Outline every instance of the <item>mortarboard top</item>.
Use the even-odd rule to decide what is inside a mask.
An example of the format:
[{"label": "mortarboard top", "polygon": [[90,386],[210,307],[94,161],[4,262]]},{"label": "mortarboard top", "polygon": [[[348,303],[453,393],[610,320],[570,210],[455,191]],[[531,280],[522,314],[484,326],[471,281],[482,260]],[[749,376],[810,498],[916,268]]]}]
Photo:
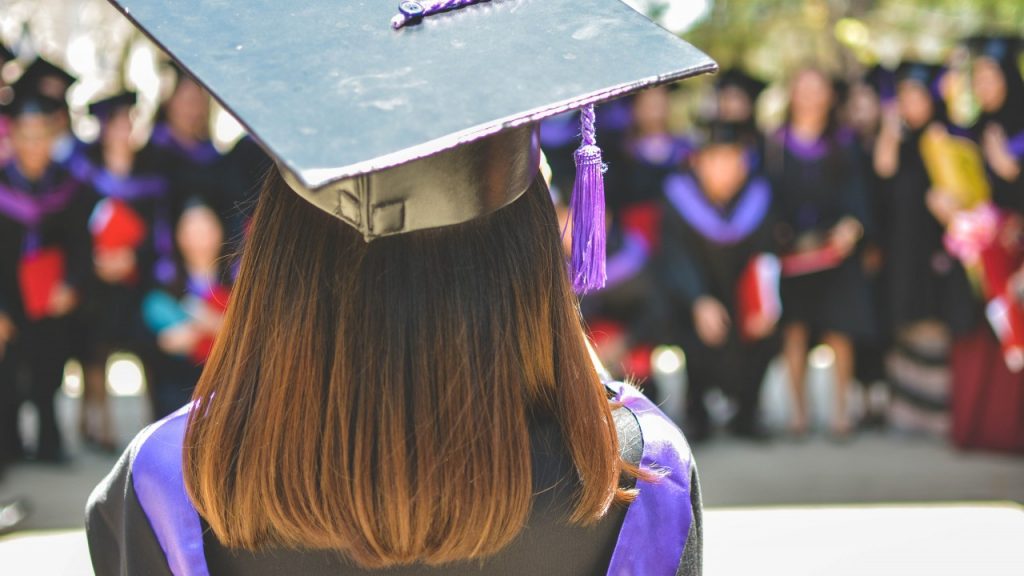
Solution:
[{"label": "mortarboard top", "polygon": [[129,108],[135,105],[137,100],[137,96],[135,92],[125,91],[89,104],[88,110],[91,115],[95,116],[101,120],[106,120],[116,112],[119,108]]},{"label": "mortarboard top", "polygon": [[[427,17],[417,24],[393,30],[391,20],[398,12],[398,1],[311,1],[299,3],[263,0],[182,3],[159,0],[109,0],[192,75],[236,118],[278,163],[286,179],[304,197],[359,229],[368,238],[463,221],[507,204],[522,192],[463,190],[508,177],[488,170],[502,158],[508,164],[537,162],[518,157],[533,146],[535,122],[560,113],[717,69],[712,59],[617,0],[494,0]],[[383,206],[390,214],[373,212]]]},{"label": "mortarboard top", "polygon": [[971,53],[976,57],[988,57],[1002,64],[1016,65],[1018,57],[1022,49],[1022,41],[1020,37],[1005,35],[976,35],[966,39],[966,43]]},{"label": "mortarboard top", "polygon": [[[34,88],[52,99],[63,101],[66,97],[67,89],[78,79],[62,68],[38,56],[25,70],[18,81],[32,84]],[[55,80],[55,84],[50,87],[48,80]]]},{"label": "mortarboard top", "polygon": [[50,114],[59,110],[63,103],[40,92],[35,82],[31,78],[27,79],[23,76],[11,86],[13,90],[13,97],[10,102],[0,108],[0,112],[7,116],[14,118],[35,114]]},{"label": "mortarboard top", "polygon": [[751,76],[738,68],[731,68],[721,72],[716,76],[715,83],[716,89],[720,90],[726,87],[736,87],[743,91],[749,96],[752,101],[757,99],[760,94],[767,86],[767,84]]},{"label": "mortarboard top", "polygon": [[942,66],[928,63],[913,61],[903,61],[898,67],[895,73],[897,82],[908,81],[912,81],[921,84],[931,91],[940,78],[944,70]]},{"label": "mortarboard top", "polygon": [[702,148],[718,145],[727,145],[750,146],[756,142],[756,137],[749,123],[715,119],[697,125],[696,137],[698,145]]}]

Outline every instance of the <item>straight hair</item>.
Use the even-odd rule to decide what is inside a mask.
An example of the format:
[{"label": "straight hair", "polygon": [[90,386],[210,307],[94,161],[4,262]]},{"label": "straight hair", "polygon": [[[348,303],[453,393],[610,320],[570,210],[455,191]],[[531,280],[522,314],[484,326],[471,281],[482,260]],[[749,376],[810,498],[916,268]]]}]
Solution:
[{"label": "straight hair", "polygon": [[251,550],[274,548],[337,550],[361,567],[375,568],[416,563],[435,565],[493,555],[512,541],[525,525],[533,499],[529,423],[536,416],[557,420],[579,483],[566,521],[583,526],[603,518],[613,501],[628,501],[635,492],[619,487],[620,475],[640,473],[621,460],[609,397],[591,360],[565,264],[558,225],[546,185],[540,178],[514,204],[464,224],[365,241],[355,230],[296,196],[274,169],[263,186],[224,325],[194,393],[194,405],[187,424],[183,461],[186,489],[195,506],[222,545]]}]

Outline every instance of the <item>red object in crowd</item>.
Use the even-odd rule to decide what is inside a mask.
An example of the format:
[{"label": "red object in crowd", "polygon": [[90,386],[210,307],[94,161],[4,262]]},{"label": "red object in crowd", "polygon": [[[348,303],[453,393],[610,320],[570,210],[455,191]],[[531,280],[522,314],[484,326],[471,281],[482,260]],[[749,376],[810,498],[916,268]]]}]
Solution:
[{"label": "red object in crowd", "polygon": [[34,321],[43,319],[49,315],[50,303],[56,290],[64,280],[65,274],[65,256],[63,251],[58,248],[51,247],[36,250],[24,256],[19,263],[18,272],[19,285],[21,292],[23,308],[28,319]]},{"label": "red object in crowd", "polygon": [[785,255],[781,259],[781,274],[785,277],[791,277],[805,275],[838,267],[845,260],[843,255],[833,244],[827,244],[821,247],[793,252]]},{"label": "red object in crowd", "polygon": [[99,201],[95,207],[89,220],[89,229],[93,239],[93,246],[95,250],[109,250],[127,248],[133,249],[138,247],[146,237],[147,227],[144,221],[134,209],[120,199],[106,198]]},{"label": "red object in crowd", "polygon": [[1013,296],[1004,294],[991,299],[986,306],[985,312],[990,325],[1001,346],[1004,360],[1009,370],[1014,373],[1019,373],[1024,370],[1024,312],[1019,304]]},{"label": "red object in crowd", "polygon": [[[230,288],[222,285],[215,285],[210,288],[208,293],[203,297],[203,304],[217,314],[222,314],[226,312],[228,306],[230,295]],[[207,333],[200,338],[190,355],[191,360],[198,365],[205,363],[211,353],[216,337],[216,333]]]},{"label": "red object in crowd", "polygon": [[740,277],[737,287],[737,307],[740,336],[744,341],[754,341],[761,337],[750,328],[759,323],[773,324],[781,318],[782,307],[779,289],[782,267],[779,259],[773,254],[762,253],[751,258]]},{"label": "red object in crowd", "polygon": [[656,252],[660,244],[660,234],[662,214],[660,205],[657,201],[635,203],[622,209],[620,213],[620,220],[623,228],[638,232],[647,242],[652,251]]},{"label": "red object in crowd", "polygon": [[951,439],[955,446],[966,449],[980,449],[1024,453],[1024,374],[1012,372],[1000,358],[1003,354],[1001,347],[987,327],[979,325],[973,332],[957,338],[953,346],[950,359],[953,382],[951,401],[952,413]]}]

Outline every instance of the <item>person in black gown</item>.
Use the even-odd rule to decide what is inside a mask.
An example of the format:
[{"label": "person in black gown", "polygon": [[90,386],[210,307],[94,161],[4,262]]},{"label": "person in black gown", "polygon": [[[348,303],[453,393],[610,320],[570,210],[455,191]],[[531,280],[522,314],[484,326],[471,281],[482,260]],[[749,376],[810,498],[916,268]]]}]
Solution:
[{"label": "person in black gown", "polygon": [[175,65],[169,65],[175,82],[170,95],[158,111],[148,146],[152,147],[161,165],[161,172],[168,179],[172,211],[175,218],[189,199],[202,194],[206,201],[212,205],[223,218],[235,208],[231,172],[224,158],[211,140],[210,129],[211,99],[205,89],[192,77]]},{"label": "person in black gown", "polygon": [[874,153],[874,170],[882,180],[882,211],[886,219],[884,227],[880,227],[885,257],[883,281],[887,325],[880,327],[894,347],[887,360],[888,379],[892,392],[890,411],[893,425],[902,429],[925,430],[941,433],[946,429],[949,388],[948,356],[951,324],[956,322],[957,300],[965,295],[957,289],[964,280],[962,267],[946,252],[943,242],[944,224],[937,219],[929,207],[929,195],[933,187],[921,153],[921,137],[929,130],[947,131],[949,127],[944,103],[939,92],[939,81],[944,71],[941,66],[909,61],[900,65],[896,72],[896,107],[887,108]]},{"label": "person in black gown", "polygon": [[143,290],[153,282],[158,266],[166,266],[173,254],[167,250],[168,238],[157,238],[169,228],[168,182],[159,172],[159,161],[152,147],[138,149],[132,138],[135,93],[123,92],[93,103],[89,109],[101,124],[100,137],[79,160],[74,171],[87,181],[97,196],[90,222],[90,231],[94,238],[92,261],[93,275],[84,303],[84,313],[87,347],[83,358],[84,386],[79,424],[84,441],[106,450],[114,450],[117,444],[106,396],[105,370],[108,357],[115,351],[131,351],[142,361],[144,373],[152,380],[149,360],[154,344],[142,328],[140,309]]},{"label": "person in black gown", "polygon": [[[140,434],[89,498],[86,529],[96,574],[130,574],[511,576],[515,574],[700,576],[702,534],[696,470],[682,432],[634,387],[615,382],[595,363],[581,321],[576,293],[599,289],[604,277],[604,224],[599,153],[594,145],[594,102],[715,68],[712,60],[617,0],[603,0],[584,11],[569,0],[473,5],[402,27],[408,13],[379,3],[308,5],[300,13],[282,3],[205,2],[180,12],[157,0],[131,0],[131,15],[202,81],[274,156],[275,164],[264,182],[223,326],[190,401]],[[549,190],[542,175],[535,122],[560,110],[582,108],[579,185],[574,193],[572,258],[568,267]],[[396,68],[399,58],[431,51],[429,45],[445,48],[439,57]],[[546,46],[512,69],[526,41]],[[614,80],[593,73],[602,65],[614,69]],[[281,26],[249,27],[234,22],[280,22]],[[464,43],[472,50],[446,54]],[[585,30],[588,50],[578,50]],[[182,233],[179,240],[209,235]],[[180,222],[189,221],[190,200]]]},{"label": "person in black gown", "polygon": [[61,433],[56,420],[54,395],[62,384],[64,366],[70,355],[70,317],[77,307],[89,273],[87,266],[90,242],[86,226],[90,196],[82,184],[51,159],[51,148],[58,129],[53,116],[62,104],[36,92],[34,85],[15,83],[15,98],[6,111],[12,118],[12,142],[15,156],[0,171],[0,278],[0,337],[3,353],[0,363],[0,387],[4,397],[0,422],[4,456],[9,459],[22,457],[24,453],[17,427],[20,401],[17,378],[20,372],[27,377],[27,397],[38,413],[38,431],[34,457],[40,461],[59,462],[66,459]]},{"label": "person in black gown", "polygon": [[[737,401],[738,411],[730,426],[733,432],[744,438],[762,439],[767,436],[758,419],[761,384],[775,349],[773,335],[777,318],[744,317],[739,306],[741,281],[753,258],[774,252],[771,188],[762,174],[748,170],[748,152],[755,139],[746,124],[714,122],[707,129],[708,138],[692,159],[692,172],[671,176],[666,183],[666,203],[660,267],[673,308],[672,319],[678,334],[677,338],[686,352],[688,383],[685,427],[690,440],[706,439],[711,432],[709,415],[704,403],[705,393],[719,387]],[[772,289],[777,293],[777,276]]]},{"label": "person in black gown", "polygon": [[835,406],[830,430],[838,440],[847,437],[853,428],[847,402],[854,366],[853,341],[872,335],[874,324],[867,283],[857,253],[858,244],[868,223],[869,217],[859,150],[852,134],[840,126],[836,118],[836,98],[833,82],[826,74],[814,67],[797,71],[790,88],[790,107],[786,123],[767,141],[765,159],[782,225],[783,249],[791,255],[811,259],[812,265],[791,271],[784,265],[782,286],[783,324],[783,349],[794,395],[794,411],[790,426],[794,434],[803,435],[808,427],[805,381],[808,348],[819,339],[835,353]]}]

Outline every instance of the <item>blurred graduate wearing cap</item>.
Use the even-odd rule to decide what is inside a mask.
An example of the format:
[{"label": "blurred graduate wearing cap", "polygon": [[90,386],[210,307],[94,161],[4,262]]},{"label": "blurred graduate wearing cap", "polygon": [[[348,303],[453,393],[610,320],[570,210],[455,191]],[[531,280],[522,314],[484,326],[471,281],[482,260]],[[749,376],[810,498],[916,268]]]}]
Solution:
[{"label": "blurred graduate wearing cap", "polygon": [[[865,236],[860,258],[869,286],[876,323],[881,326],[886,324],[883,289],[880,278],[884,254],[881,237],[885,220],[883,187],[872,166],[872,157],[880,126],[883,107],[892,108],[895,96],[893,72],[879,64],[869,68],[849,83],[840,113],[841,120],[854,134],[859,154],[860,170],[863,175],[869,213],[874,224]],[[885,355],[888,349],[887,332],[879,330],[870,337],[860,337],[855,344],[856,363],[855,372],[857,382],[863,386],[864,425],[881,425],[884,421],[884,407],[874,400],[880,397],[870,393],[873,387],[884,385],[885,375]]]},{"label": "blurred graduate wearing cap", "polygon": [[890,423],[900,429],[939,432],[945,430],[949,391],[947,386],[936,386],[935,382],[948,382],[948,357],[951,329],[961,330],[970,320],[971,298],[962,267],[946,250],[943,241],[945,226],[928,207],[933,186],[922,155],[921,140],[927,131],[950,131],[945,105],[940,90],[940,82],[945,70],[941,65],[905,60],[896,70],[894,76],[894,102],[885,111],[873,155],[873,166],[881,181],[881,204],[879,213],[885,216],[878,230],[885,257],[882,279],[886,325],[879,327],[893,346],[887,361],[887,379],[891,387]]},{"label": "blurred graduate wearing cap", "polygon": [[[3,350],[0,384],[9,400],[19,369],[29,373],[28,398],[38,410],[39,435],[34,455],[38,460],[58,462],[66,458],[54,412],[54,395],[63,380],[63,367],[70,353],[70,316],[77,307],[88,273],[84,265],[88,259],[90,241],[85,224],[88,215],[87,194],[82,185],[51,158],[51,148],[59,130],[53,114],[62,104],[37,91],[33,83],[20,81],[14,85],[15,99],[3,110],[12,120],[13,157],[0,172],[0,311],[0,346]],[[16,432],[18,401],[3,401],[4,457],[20,457],[24,452]]]},{"label": "blurred graduate wearing cap", "polygon": [[[623,162],[609,164],[617,174],[624,174],[624,179],[606,182],[606,188],[621,187],[621,196],[617,202],[609,201],[608,273],[607,286],[582,300],[582,309],[598,352],[607,367],[616,375],[628,374],[636,378],[650,377],[650,358],[653,347],[663,343],[666,335],[664,306],[650,262],[660,242],[661,194],[665,179],[681,167],[692,150],[690,140],[669,132],[670,86],[658,86],[636,94],[629,101],[632,120],[623,142],[625,151]],[[605,140],[599,136],[603,149]]]},{"label": "blurred graduate wearing cap", "polygon": [[[272,1],[177,7],[149,0],[128,0],[120,7],[209,88],[277,161],[262,189],[223,326],[190,405],[142,433],[90,498],[87,529],[96,574],[691,574],[700,573],[700,500],[691,456],[681,433],[638,390],[603,379],[587,348],[573,290],[597,290],[605,278],[601,156],[595,139],[593,103],[660,82],[669,82],[714,69],[712,60],[618,1],[595,2],[585,11],[567,0],[519,4],[466,2],[453,5],[354,3],[307,4],[301,12]],[[566,262],[549,190],[540,174],[535,121],[574,108],[583,108],[577,180],[572,198],[573,256]]]},{"label": "blurred graduate wearing cap", "polygon": [[27,67],[17,83],[30,87],[58,104],[53,112],[57,133],[53,146],[52,155],[55,162],[70,167],[84,152],[86,145],[72,132],[67,101],[67,94],[70,88],[77,80],[75,76],[59,66],[41,57],[37,57]]},{"label": "blurred graduate wearing cap", "polygon": [[772,192],[765,176],[749,169],[747,151],[756,137],[747,124],[714,120],[702,128],[703,139],[690,161],[691,171],[670,177],[665,186],[666,211],[662,226],[660,269],[672,306],[671,320],[676,329],[676,340],[686,351],[688,379],[686,433],[693,440],[707,439],[712,427],[704,401],[705,392],[718,387],[737,401],[738,411],[729,428],[739,436],[754,439],[766,438],[759,422],[758,405],[761,383],[775,347],[773,336],[780,313],[778,259],[774,255]]},{"label": "blurred graduate wearing cap", "polygon": [[148,146],[152,147],[160,161],[161,171],[170,184],[169,193],[175,216],[184,208],[185,202],[199,193],[223,215],[230,209],[230,176],[223,157],[211,141],[210,126],[211,102],[210,95],[199,82],[175,63],[171,62],[167,66],[173,81],[171,92],[158,111]]},{"label": "blurred graduate wearing cap", "polygon": [[[92,277],[83,306],[84,351],[82,360],[85,376],[85,384],[80,425],[84,439],[106,449],[113,449],[116,441],[105,396],[105,367],[110,354],[118,350],[134,352],[149,368],[154,339],[147,337],[141,321],[141,302],[143,291],[173,271],[174,251],[167,179],[160,171],[160,161],[152,145],[140,149],[132,136],[134,122],[133,113],[137,97],[134,92],[123,91],[98,100],[89,105],[89,112],[100,122],[100,137],[73,164],[72,171],[95,192],[89,223],[93,244],[91,259]],[[152,386],[154,377],[147,369],[147,380]]]},{"label": "blurred graduate wearing cap", "polygon": [[972,91],[981,113],[970,130],[971,135],[981,145],[992,187],[993,201],[998,205],[1024,214],[1024,178],[1021,174],[1024,163],[1024,81],[1020,70],[1021,38],[1008,36],[977,36],[966,40],[972,55],[971,70]]},{"label": "blurred graduate wearing cap", "polygon": [[858,255],[859,241],[870,225],[861,154],[853,133],[841,126],[837,117],[838,98],[832,77],[820,69],[809,67],[798,70],[791,79],[789,108],[785,124],[766,140],[764,165],[771,182],[780,223],[779,238],[783,249],[782,318],[783,347],[795,399],[790,429],[799,436],[809,429],[804,381],[807,363],[806,355],[813,343],[820,340],[835,350],[836,400],[831,430],[835,439],[847,439],[854,426],[846,399],[852,380],[854,362],[853,343],[872,336],[875,327],[867,282]]}]

